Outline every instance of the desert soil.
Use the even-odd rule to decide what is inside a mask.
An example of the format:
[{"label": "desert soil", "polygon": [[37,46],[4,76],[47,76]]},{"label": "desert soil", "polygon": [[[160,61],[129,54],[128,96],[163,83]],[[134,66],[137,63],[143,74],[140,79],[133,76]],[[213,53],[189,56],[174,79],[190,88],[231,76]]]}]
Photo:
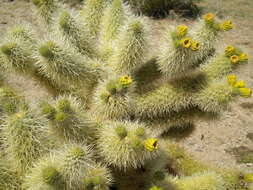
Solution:
[{"label": "desert soil", "polygon": [[[235,167],[248,172],[253,172],[253,101],[253,97],[247,99],[239,98],[229,105],[228,110],[223,112],[218,120],[209,121],[201,120],[197,122],[194,131],[185,138],[176,139],[186,150],[200,160],[207,163],[222,167],[226,167],[230,168]],[[244,79],[249,88],[253,89],[253,12],[253,4],[252,0],[233,0],[233,2],[226,0],[204,0],[199,4],[203,8],[203,12],[207,12],[211,11],[218,14],[220,17],[229,18],[235,23],[235,29],[227,34],[217,47],[222,48],[227,44],[231,44],[238,45],[242,48],[249,54],[250,60],[248,64],[235,71],[239,78]],[[0,0],[0,42],[9,27],[17,23],[21,20],[29,22],[32,25],[38,25],[33,12],[33,8],[29,2],[21,0]],[[8,75],[7,79],[8,83],[25,97],[29,101],[34,105],[42,98],[49,96],[48,92],[35,82],[28,77],[12,75]],[[178,18],[176,19],[167,18],[160,20],[149,20],[152,24],[153,46],[156,46],[161,39],[161,31],[171,24],[191,24],[194,20]],[[243,154],[243,159],[230,153],[234,152]],[[241,159],[242,163],[237,162]],[[240,151],[233,148],[239,148]]]}]

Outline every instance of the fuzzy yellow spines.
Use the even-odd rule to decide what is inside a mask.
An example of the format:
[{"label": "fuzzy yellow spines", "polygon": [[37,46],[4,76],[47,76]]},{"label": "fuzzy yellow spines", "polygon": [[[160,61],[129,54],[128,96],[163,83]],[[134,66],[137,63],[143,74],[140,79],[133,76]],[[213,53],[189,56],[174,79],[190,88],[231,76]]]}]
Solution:
[{"label": "fuzzy yellow spines", "polygon": [[59,155],[57,156],[62,165],[61,168],[61,172],[63,176],[63,180],[65,181],[66,185],[66,189],[71,190],[82,189],[83,187],[83,177],[90,168],[94,168],[94,163],[91,159],[91,156],[92,157],[90,148],[83,144],[77,144],[69,143],[71,144],[66,144],[64,148],[60,151]]},{"label": "fuzzy yellow spines", "polygon": [[114,68],[117,73],[122,74],[130,74],[134,72],[140,65],[144,63],[147,52],[147,33],[145,27],[145,25],[140,19],[134,18],[128,22],[125,28],[122,28],[121,33],[120,32],[117,42],[116,40],[117,47],[115,47],[115,51],[113,56],[110,61],[113,65]]},{"label": "fuzzy yellow spines", "polygon": [[[146,133],[139,134],[139,128],[145,128],[142,123],[134,122],[118,122],[108,121],[107,123],[103,124],[102,128],[99,128],[98,133],[97,147],[98,147],[99,154],[103,159],[106,164],[111,165],[124,170],[134,168],[138,168],[142,166],[145,162],[157,156],[157,145],[158,147],[157,141],[155,144],[151,142],[147,146],[147,144],[150,139]],[[124,134],[121,130],[125,130]],[[150,147],[152,146],[154,147],[151,150]]]},{"label": "fuzzy yellow spines", "polygon": [[21,72],[30,72],[34,70],[34,65],[32,64],[36,61],[35,60],[32,55],[33,50],[31,48],[30,44],[22,40],[13,38],[9,38],[1,45],[0,50],[3,56],[2,57],[3,62],[4,66],[7,70]]},{"label": "fuzzy yellow spines", "polygon": [[38,53],[38,57],[39,61],[37,63],[40,68],[41,68],[41,72],[45,74],[49,78],[55,81],[59,84],[66,84],[75,86],[85,81],[86,85],[87,84],[93,83],[97,78],[95,73],[97,73],[89,66],[90,60],[82,56],[69,46],[66,41],[65,48],[60,42],[58,43],[53,40],[46,40],[39,45]]},{"label": "fuzzy yellow spines", "polygon": [[91,36],[96,39],[98,36],[100,29],[101,19],[104,11],[103,11],[106,5],[106,2],[103,0],[88,0],[86,1],[85,1],[83,9],[81,13],[83,17],[84,21],[84,22],[88,28],[88,30]]},{"label": "fuzzy yellow spines", "polygon": [[142,118],[154,118],[167,116],[176,112],[178,112],[187,108],[190,107],[191,98],[189,97],[190,93],[186,91],[182,88],[178,88],[177,86],[173,86],[173,85],[168,83],[162,85],[158,88],[145,94],[136,97],[134,101],[135,101],[135,109],[136,115]]},{"label": "fuzzy yellow spines", "polygon": [[70,13],[68,11],[64,11],[60,14],[59,21],[59,28],[65,38],[71,42],[76,48],[77,46],[78,51],[86,56],[90,57],[94,57],[96,54],[93,40],[91,38],[85,28],[80,22],[81,22]]},{"label": "fuzzy yellow spines", "polygon": [[95,126],[87,117],[81,110],[81,103],[75,98],[71,96],[59,96],[53,106],[46,102],[41,102],[40,106],[42,114],[44,114],[49,120],[49,128],[50,134],[54,137],[59,140],[63,140],[67,142],[82,142],[86,140],[89,141],[93,132],[93,128]]},{"label": "fuzzy yellow spines", "polygon": [[92,108],[96,114],[100,119],[119,119],[130,118],[131,114],[133,113],[132,110],[132,95],[131,95],[134,88],[133,80],[130,76],[126,75],[122,75],[121,77],[117,77],[116,79],[109,79],[100,83],[97,88],[93,99]]},{"label": "fuzzy yellow spines", "polygon": [[104,166],[97,164],[95,164],[93,168],[88,169],[87,173],[86,171],[83,180],[84,185],[84,189],[98,189],[109,190],[109,185],[111,185],[113,180],[112,181],[112,176],[109,170],[109,169]]},{"label": "fuzzy yellow spines", "polygon": [[227,31],[233,28],[233,25],[231,21],[226,21],[222,22],[218,21],[215,15],[211,13],[210,13],[203,15],[202,19],[194,26],[192,31],[191,34],[200,44],[201,48],[196,55],[196,56],[200,62],[204,60],[208,57],[214,53],[215,49],[214,47],[215,43],[219,37],[219,33],[223,31]]},{"label": "fuzzy yellow spines", "polygon": [[106,9],[102,18],[101,25],[101,38],[100,49],[102,57],[106,59],[108,59],[112,54],[114,43],[113,43],[120,31],[120,27],[122,26],[126,19],[126,12],[123,5],[122,0],[114,0]]},{"label": "fuzzy yellow spines", "polygon": [[207,172],[209,171],[206,172],[194,174],[193,176],[186,177],[179,179],[169,179],[169,183],[170,181],[176,188],[174,189],[181,190],[190,190],[188,189],[195,190],[226,190],[226,187],[224,186],[224,182],[221,176],[214,172]]},{"label": "fuzzy yellow spines", "polygon": [[37,161],[27,174],[24,180],[23,187],[28,190],[43,190],[41,189],[50,190],[57,190],[64,189],[65,185],[62,174],[61,173],[61,163],[56,159],[55,155],[51,154]]},{"label": "fuzzy yellow spines", "polygon": [[53,17],[56,12],[58,9],[58,5],[56,1],[57,0],[32,0],[32,3],[35,5],[36,9],[38,15],[46,25],[51,25],[53,22]]},{"label": "fuzzy yellow spines", "polygon": [[161,48],[160,52],[158,56],[158,62],[159,70],[167,77],[172,77],[172,78],[181,76],[185,74],[189,73],[189,71],[197,67],[199,64],[197,61],[196,56],[197,52],[202,48],[199,44],[199,42],[195,40],[190,36],[188,34],[188,27],[184,25],[180,25],[175,28],[175,29],[167,31],[164,36],[164,42]]},{"label": "fuzzy yellow spines", "polygon": [[6,160],[3,160],[5,159],[1,157],[3,155],[0,155],[0,188],[2,190],[18,190],[20,187],[20,180],[17,175],[6,162]]},{"label": "fuzzy yellow spines", "polygon": [[3,142],[7,156],[8,160],[10,161],[11,165],[17,172],[21,176],[23,176],[27,170],[33,163],[35,161],[47,151],[48,145],[47,141],[48,141],[46,133],[46,121],[40,116],[35,114],[30,111],[21,111],[7,117],[3,121],[2,128]]}]

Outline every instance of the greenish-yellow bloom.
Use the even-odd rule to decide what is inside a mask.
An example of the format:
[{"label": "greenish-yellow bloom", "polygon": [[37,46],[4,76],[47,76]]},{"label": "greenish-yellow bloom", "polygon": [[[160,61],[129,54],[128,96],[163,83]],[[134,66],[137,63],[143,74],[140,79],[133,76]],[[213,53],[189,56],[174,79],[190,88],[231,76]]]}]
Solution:
[{"label": "greenish-yellow bloom", "polygon": [[121,85],[127,86],[131,84],[132,82],[132,78],[129,76],[127,75],[123,75],[125,76],[120,77],[119,81]]},{"label": "greenish-yellow bloom", "polygon": [[153,151],[157,149],[158,149],[158,144],[157,139],[153,138],[151,138],[144,141],[144,143],[145,149],[152,152]]},{"label": "greenish-yellow bloom", "polygon": [[220,29],[226,31],[233,29],[233,23],[229,20],[225,21],[224,22],[220,24]]},{"label": "greenish-yellow bloom", "polygon": [[206,23],[213,23],[215,18],[215,15],[211,13],[207,13],[209,14],[205,14],[203,17]]},{"label": "greenish-yellow bloom", "polygon": [[225,54],[226,56],[230,56],[234,53],[235,49],[232,45],[228,45],[225,49]]},{"label": "greenish-yellow bloom", "polygon": [[185,36],[188,30],[188,27],[185,25],[181,25],[177,26],[177,27],[176,31],[179,36]]},{"label": "greenish-yellow bloom", "polygon": [[239,88],[244,88],[245,86],[245,82],[242,80],[238,81],[234,84],[234,87]]},{"label": "greenish-yellow bloom", "polygon": [[243,177],[244,181],[246,181],[248,183],[252,183],[253,181],[253,173],[247,173],[249,174],[245,174]]},{"label": "greenish-yellow bloom", "polygon": [[248,55],[244,53],[243,53],[239,55],[239,60],[242,61],[248,61]]},{"label": "greenish-yellow bloom", "polygon": [[194,52],[195,51],[199,50],[200,46],[199,42],[193,40],[192,43],[191,48]]},{"label": "greenish-yellow bloom", "polygon": [[228,83],[232,86],[234,86],[236,82],[237,78],[235,75],[228,75],[227,78]]},{"label": "greenish-yellow bloom", "polygon": [[251,97],[252,91],[250,88],[239,88],[239,93],[241,97],[243,97],[247,98]]},{"label": "greenish-yellow bloom", "polygon": [[230,60],[232,64],[235,64],[239,62],[239,57],[236,55],[234,55],[230,57]]},{"label": "greenish-yellow bloom", "polygon": [[190,38],[182,38],[184,39],[180,40],[180,43],[181,47],[186,48],[190,48],[192,43],[191,42]]}]

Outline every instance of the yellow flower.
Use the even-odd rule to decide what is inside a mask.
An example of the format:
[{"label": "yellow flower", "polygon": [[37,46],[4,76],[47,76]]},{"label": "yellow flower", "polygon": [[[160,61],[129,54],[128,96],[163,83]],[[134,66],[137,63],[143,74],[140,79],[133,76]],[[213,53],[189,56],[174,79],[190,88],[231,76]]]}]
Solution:
[{"label": "yellow flower", "polygon": [[245,82],[242,80],[237,82],[234,84],[234,87],[239,88],[244,88],[245,86]]},{"label": "yellow flower", "polygon": [[240,54],[239,57],[240,61],[247,61],[248,59],[248,55],[244,53]]},{"label": "yellow flower", "polygon": [[149,189],[150,190],[162,190],[162,189],[156,186],[154,186]]},{"label": "yellow flower", "polygon": [[234,55],[230,57],[231,63],[235,64],[238,63],[239,59],[240,58],[236,55]]},{"label": "yellow flower", "polygon": [[231,21],[229,20],[226,21],[220,24],[221,31],[222,30],[227,31],[233,28],[233,25]]},{"label": "yellow flower", "polygon": [[214,14],[210,13],[206,14],[203,16],[203,17],[206,23],[213,23],[214,22],[214,18],[215,18]]},{"label": "yellow flower", "polygon": [[184,48],[189,48],[191,45],[191,40],[188,38],[183,38],[180,42],[181,46]]},{"label": "yellow flower", "polygon": [[158,147],[157,139],[151,138],[144,141],[144,143],[145,149],[152,152],[153,151],[157,149]]},{"label": "yellow flower", "polygon": [[196,41],[192,41],[191,49],[194,51],[195,51],[199,50],[200,46],[200,44]]},{"label": "yellow flower", "polygon": [[240,97],[241,96],[247,98],[251,97],[252,91],[251,89],[247,88],[239,88]]},{"label": "yellow flower", "polygon": [[177,26],[177,27],[176,31],[178,35],[183,36],[187,33],[188,27],[185,25],[181,25]]},{"label": "yellow flower", "polygon": [[225,48],[225,55],[228,56],[232,55],[234,53],[235,49],[233,46],[229,45]]},{"label": "yellow flower", "polygon": [[131,84],[132,82],[132,78],[130,76],[126,75],[125,75],[121,77],[120,78],[119,80],[120,84],[121,84],[125,86],[127,86]]},{"label": "yellow flower", "polygon": [[237,77],[234,75],[228,75],[227,78],[228,83],[232,86],[234,86],[235,82],[236,84]]},{"label": "yellow flower", "polygon": [[253,181],[253,173],[247,173],[249,174],[245,174],[243,177],[244,181],[248,183],[252,183]]}]

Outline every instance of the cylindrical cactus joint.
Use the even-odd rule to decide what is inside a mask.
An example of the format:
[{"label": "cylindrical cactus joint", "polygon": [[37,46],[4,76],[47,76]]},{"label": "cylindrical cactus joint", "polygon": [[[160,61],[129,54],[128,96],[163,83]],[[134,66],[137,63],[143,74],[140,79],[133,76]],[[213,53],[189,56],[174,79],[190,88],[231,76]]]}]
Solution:
[{"label": "cylindrical cactus joint", "polygon": [[126,137],[127,135],[127,131],[125,127],[126,126],[120,125],[118,125],[115,129],[116,132],[118,136],[122,139]]},{"label": "cylindrical cactus joint", "polygon": [[59,122],[63,122],[66,118],[66,114],[62,112],[57,112],[55,115],[55,120]]},{"label": "cylindrical cactus joint", "polygon": [[145,129],[141,127],[139,128],[137,128],[135,132],[135,134],[139,137],[141,137],[145,135]]},{"label": "cylindrical cactus joint", "polygon": [[69,150],[68,155],[70,157],[79,159],[77,158],[81,158],[85,156],[85,154],[84,150],[79,147],[73,147],[73,148]]},{"label": "cylindrical cactus joint", "polygon": [[51,167],[46,167],[48,168],[44,168],[42,172],[42,177],[44,181],[44,183],[51,184],[49,185],[57,184],[58,180],[59,180],[60,174],[55,168]]},{"label": "cylindrical cactus joint", "polygon": [[66,30],[69,28],[69,24],[68,23],[70,18],[71,20],[71,15],[66,11],[65,11],[61,14],[59,22],[60,27]]}]

